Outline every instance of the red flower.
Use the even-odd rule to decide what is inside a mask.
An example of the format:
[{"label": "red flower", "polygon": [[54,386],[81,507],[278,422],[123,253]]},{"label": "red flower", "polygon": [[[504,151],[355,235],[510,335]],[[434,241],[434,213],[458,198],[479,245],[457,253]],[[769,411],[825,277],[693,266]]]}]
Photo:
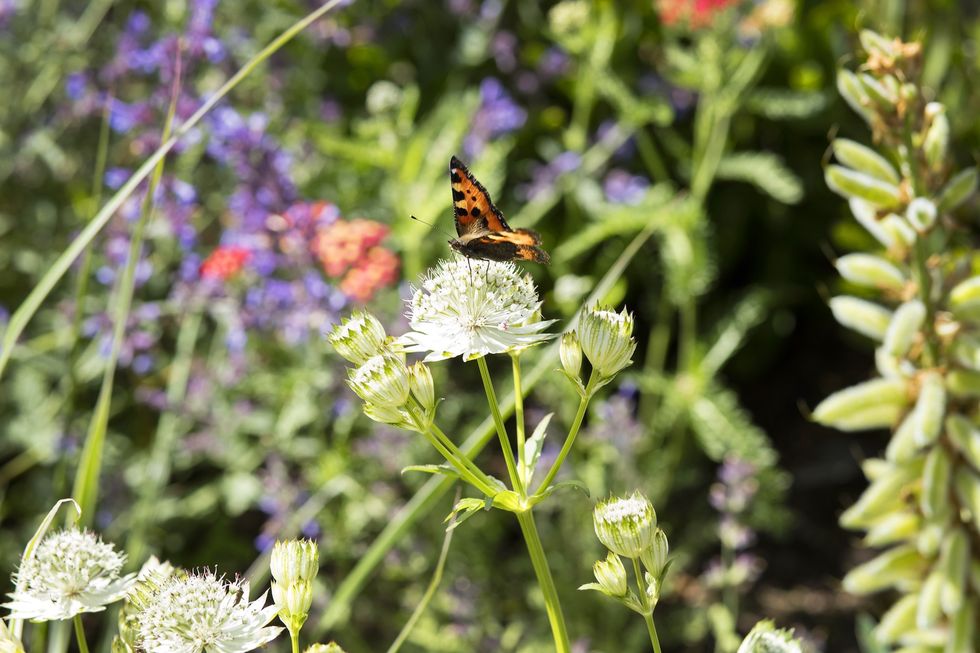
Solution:
[{"label": "red flower", "polygon": [[392,252],[380,246],[374,246],[347,273],[341,281],[339,287],[347,295],[353,299],[363,303],[369,301],[378,290],[397,281],[400,262],[397,256]]},{"label": "red flower", "polygon": [[323,266],[325,272],[328,276],[337,277],[361,260],[370,249],[378,245],[388,235],[388,227],[380,223],[364,219],[356,219],[349,221],[339,220],[318,232],[312,245],[312,250]]},{"label": "red flower", "polygon": [[251,257],[251,252],[243,247],[235,246],[223,246],[214,250],[200,266],[200,276],[204,279],[218,279],[224,281],[240,272]]}]

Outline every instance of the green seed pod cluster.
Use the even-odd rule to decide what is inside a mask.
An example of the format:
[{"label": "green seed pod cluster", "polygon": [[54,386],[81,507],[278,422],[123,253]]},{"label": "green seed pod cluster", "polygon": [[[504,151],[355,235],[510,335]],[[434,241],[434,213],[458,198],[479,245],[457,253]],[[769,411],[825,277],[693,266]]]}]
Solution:
[{"label": "green seed pod cluster", "polygon": [[877,555],[850,571],[843,580],[844,589],[857,595],[889,590],[895,602],[881,617],[873,633],[881,646],[891,649],[963,653],[980,650],[980,455],[980,280],[978,259],[957,223],[970,219],[956,213],[977,190],[978,179],[975,167],[956,173],[950,161],[950,125],[944,105],[924,101],[915,81],[920,65],[918,44],[891,40],[865,30],[860,39],[867,56],[858,73],[841,71],[837,83],[842,96],[872,127],[875,148],[848,139],[836,139],[831,146],[836,162],[825,169],[828,187],[848,199],[855,218],[882,246],[884,251],[848,253],[835,264],[851,294],[831,298],[830,309],[840,324],[874,341],[877,377],[831,394],[815,408],[811,417],[821,424],[847,431],[889,428],[893,433],[882,457],[865,461],[863,468],[870,485],[839,520],[844,527],[865,532],[864,545],[879,548]]}]

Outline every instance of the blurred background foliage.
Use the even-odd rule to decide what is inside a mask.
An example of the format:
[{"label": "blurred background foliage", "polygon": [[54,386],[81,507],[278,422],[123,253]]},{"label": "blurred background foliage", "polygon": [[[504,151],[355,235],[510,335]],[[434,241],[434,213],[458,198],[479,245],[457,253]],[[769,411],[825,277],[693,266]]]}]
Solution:
[{"label": "blurred background foliage", "polygon": [[[567,319],[631,241],[644,244],[605,300],[636,311],[639,346],[634,367],[593,409],[568,471],[599,496],[640,487],[651,497],[678,558],[671,587],[656,614],[669,650],[726,651],[762,615],[801,630],[818,650],[859,651],[854,615],[876,607],[839,591],[838,580],[859,555],[835,518],[864,487],[857,462],[885,440],[851,438],[808,424],[806,405],[867,375],[871,348],[836,327],[824,302],[834,277],[831,259],[869,239],[847,219],[846,206],[823,186],[829,135],[865,136],[832,87],[835,67],[852,56],[859,26],[923,41],[926,83],[956,117],[977,109],[977,16],[955,2],[761,2],[440,0],[352,2],[327,15],[246,80],[169,156],[146,235],[112,403],[95,527],[128,550],[134,567],[151,552],[188,567],[219,564],[221,572],[263,576],[263,555],[275,538],[301,534],[319,538],[324,566],[311,624],[364,551],[423,482],[401,468],[432,460],[425,443],[361,417],[321,333],[352,307],[367,303],[397,330],[409,282],[447,250],[451,211],[445,164],[454,152],[469,163],[513,225],[539,229],[555,262],[531,271],[544,295],[546,316]],[[300,2],[0,0],[0,6],[0,253],[0,325],[101,204],[159,143],[167,106],[176,90],[178,124],[250,56],[317,3]],[[0,386],[0,563],[10,572],[40,513],[69,493],[108,351],[114,294],[142,197],[127,202],[31,323]],[[457,530],[442,591],[407,645],[428,651],[545,650],[549,636],[523,547],[510,521],[491,513]],[[329,632],[353,653],[387,646],[422,593],[440,545],[451,496],[442,496],[398,541]],[[640,650],[643,627],[610,604],[577,592],[596,554],[587,498],[567,495],[548,504],[540,528],[572,629],[582,651]],[[486,415],[474,370],[455,362],[436,367],[442,426],[461,441]],[[531,422],[551,410],[567,425],[576,401],[557,375],[544,375],[527,404]],[[972,160],[980,128],[953,117],[958,161]]]}]

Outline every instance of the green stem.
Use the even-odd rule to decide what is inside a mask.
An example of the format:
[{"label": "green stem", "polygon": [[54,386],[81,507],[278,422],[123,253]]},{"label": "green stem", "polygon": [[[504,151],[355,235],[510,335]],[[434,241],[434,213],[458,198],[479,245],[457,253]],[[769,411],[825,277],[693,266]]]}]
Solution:
[{"label": "green stem", "polygon": [[524,536],[539,585],[544,597],[546,611],[552,631],[557,653],[568,653],[570,649],[568,636],[559,598],[531,511],[516,513],[522,532]]},{"label": "green stem", "polygon": [[83,626],[80,615],[75,615],[73,619],[75,633],[80,653],[89,653],[89,649],[85,635]]},{"label": "green stem", "polygon": [[570,430],[560,451],[545,477],[539,486],[539,493],[546,490],[550,486],[572,448],[577,436],[584,418],[585,413],[598,381],[598,376],[595,370],[593,369],[586,387],[584,395],[580,398],[580,402]]},{"label": "green stem", "polygon": [[504,425],[488,368],[486,363],[485,356],[481,356],[477,360],[491,412],[504,457],[512,487],[523,498],[525,494],[525,490],[516,469],[515,459],[506,429]]},{"label": "green stem", "polygon": [[[451,440],[438,426],[433,423],[429,428],[432,434],[459,462],[462,465],[480,481],[481,485],[476,486],[489,496],[493,496],[497,491],[489,477],[471,460],[471,458],[458,447]],[[491,488],[488,493],[485,488]]]},{"label": "green stem", "polygon": [[650,605],[646,589],[646,585],[638,557],[632,559],[634,573],[636,578],[639,600],[644,611],[643,614],[647,627],[653,649],[655,653],[661,653],[661,648],[652,615],[653,611]]},{"label": "green stem", "polygon": [[290,637],[292,653],[300,653],[299,640],[299,632],[297,631],[296,633],[290,632]]},{"label": "green stem", "polygon": [[166,140],[150,155],[130,178],[110,199],[107,203],[55,261],[10,318],[0,343],[0,378],[22,332],[45,299],[72,265],[110,220],[115,213],[181,139],[185,136],[227,95],[260,65],[307,27],[339,4],[342,0],[328,0],[322,6],[306,15],[281,34],[251,59],[210,97],[187,121],[181,124],[170,139]]},{"label": "green stem", "polygon": [[[466,465],[467,458],[460,452],[458,456],[455,452],[445,446],[431,429],[420,431],[422,434],[447,462],[455,468],[461,479],[469,483],[488,496],[493,496],[496,492],[489,484],[481,478],[482,472],[476,475]],[[408,406],[409,411],[418,422],[420,418],[415,413],[414,407]]]},{"label": "green stem", "polygon": [[520,353],[511,353],[514,384],[515,410],[515,415],[517,442],[517,454],[518,468],[523,469],[525,442],[525,426],[523,396],[521,386],[520,359]]}]

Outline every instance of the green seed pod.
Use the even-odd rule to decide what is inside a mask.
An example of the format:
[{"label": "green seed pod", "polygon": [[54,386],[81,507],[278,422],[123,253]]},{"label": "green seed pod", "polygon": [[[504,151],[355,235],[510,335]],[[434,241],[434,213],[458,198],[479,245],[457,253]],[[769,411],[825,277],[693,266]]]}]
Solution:
[{"label": "green seed pod", "polygon": [[882,348],[890,354],[896,357],[904,357],[914,341],[925,320],[927,311],[925,306],[920,300],[912,300],[904,303],[896,309],[886,331]]},{"label": "green seed pod", "polygon": [[892,587],[904,591],[918,586],[922,574],[927,567],[927,563],[911,545],[903,545],[891,549],[880,554],[873,559],[856,567],[846,574],[842,582],[843,588],[852,594],[868,594]]},{"label": "green seed pod", "polygon": [[949,294],[949,306],[952,311],[960,316],[970,316],[975,315],[980,306],[980,276],[973,276],[959,283],[953,287]]},{"label": "green seed pod", "polygon": [[917,233],[904,218],[896,214],[889,214],[880,221],[881,229],[888,234],[888,236],[893,243],[892,247],[896,247],[909,248],[915,243],[918,237]]},{"label": "green seed pod", "polygon": [[962,508],[966,510],[972,518],[973,528],[980,532],[980,479],[975,472],[965,465],[961,465],[957,470],[954,479],[956,494]]},{"label": "green seed pod", "polygon": [[864,51],[869,55],[873,55],[889,59],[895,59],[900,53],[896,50],[894,42],[887,39],[878,33],[868,29],[862,29],[859,33],[859,40]]},{"label": "green seed pod", "polygon": [[968,576],[970,550],[966,533],[960,528],[954,528],[952,534],[947,534],[946,540],[943,544],[939,565],[943,574],[943,584],[940,597],[941,606],[944,613],[948,616],[953,616],[962,608]]},{"label": "green seed pod", "polygon": [[935,204],[931,200],[921,197],[917,197],[910,202],[906,212],[906,218],[913,228],[922,233],[927,232],[935,224],[937,216],[937,209]]},{"label": "green seed pod", "polygon": [[895,290],[899,290],[903,288],[907,281],[906,277],[898,267],[881,257],[867,254],[857,253],[845,255],[837,259],[835,265],[842,277],[851,282],[866,287]]},{"label": "green seed pod", "polygon": [[832,145],[835,156],[842,163],[848,167],[882,181],[896,185],[900,183],[900,177],[898,173],[888,160],[879,154],[875,150],[849,139],[840,138],[833,141]]},{"label": "green seed pod", "polygon": [[976,168],[969,168],[962,171],[952,178],[946,185],[941,192],[939,197],[938,206],[940,212],[948,212],[955,209],[968,199],[976,192],[978,184],[978,174]]},{"label": "green seed pod", "polygon": [[818,423],[847,431],[880,428],[891,426],[899,418],[907,403],[907,384],[899,379],[875,379],[839,391],[824,399],[813,411],[812,418]]},{"label": "green seed pod", "polygon": [[829,303],[832,312],[836,320],[842,325],[877,341],[881,342],[884,338],[892,318],[892,312],[876,303],[850,296],[839,296],[831,299]]},{"label": "green seed pod", "polygon": [[976,600],[968,599],[960,610],[953,616],[951,633],[945,646],[944,653],[975,653],[974,641],[978,618]]},{"label": "green seed pod", "polygon": [[923,485],[920,500],[920,508],[926,517],[935,517],[949,510],[949,491],[952,471],[950,459],[942,447],[936,446],[931,449],[927,456],[923,473]]},{"label": "green seed pod", "polygon": [[874,121],[874,114],[871,109],[871,99],[856,74],[846,69],[838,70],[836,82],[839,93],[854,111],[860,115],[870,126]]},{"label": "green seed pod", "polygon": [[934,442],[941,431],[946,408],[946,391],[943,378],[938,372],[928,372],[922,375],[918,398],[914,408],[915,424],[914,438],[917,446],[924,447]]},{"label": "green seed pod", "polygon": [[854,530],[868,528],[886,515],[900,510],[905,506],[902,497],[902,489],[917,477],[916,471],[908,466],[890,466],[890,470],[872,482],[855,503],[841,514],[839,521],[842,527]]},{"label": "green seed pod", "polygon": [[969,370],[959,369],[955,369],[946,374],[946,385],[947,389],[951,395],[957,398],[963,398],[980,397],[980,372]]},{"label": "green seed pod", "polygon": [[943,518],[938,518],[930,520],[922,525],[919,532],[916,537],[916,548],[923,557],[933,559],[937,554],[944,539],[948,528],[948,520],[945,515]]},{"label": "green seed pod", "polygon": [[856,197],[867,201],[876,206],[884,208],[894,208],[900,204],[901,196],[897,185],[879,180],[867,174],[837,165],[831,164],[825,170],[825,181],[829,188],[838,194],[846,198]]},{"label": "green seed pod", "polygon": [[916,421],[914,413],[909,413],[903,420],[892,436],[886,449],[885,455],[887,460],[898,463],[912,460],[918,453],[918,448],[914,437]]},{"label": "green seed pod", "polygon": [[[885,515],[871,524],[864,539],[865,546],[878,547],[904,541],[915,536],[921,527],[921,519],[914,511],[898,511]],[[843,519],[843,515],[840,520],[843,526]],[[851,528],[848,524],[844,527]]]},{"label": "green seed pod", "polygon": [[878,347],[875,351],[875,365],[881,377],[891,379],[907,377],[914,375],[914,368],[907,369],[908,363],[892,355],[882,347]]},{"label": "green seed pod", "polygon": [[891,234],[880,226],[876,210],[873,205],[859,198],[850,198],[849,203],[850,209],[857,222],[863,227],[879,242],[886,247],[890,248],[896,245]]},{"label": "green seed pod", "polygon": [[970,464],[976,469],[980,469],[980,431],[965,416],[953,414],[946,419],[946,433],[950,441]]},{"label": "green seed pod", "polygon": [[935,171],[940,170],[945,162],[948,147],[950,132],[950,124],[946,114],[946,108],[939,102],[930,102],[925,109],[925,115],[929,124],[923,142],[922,149],[929,167]]},{"label": "green seed pod", "polygon": [[928,576],[920,589],[918,607],[916,615],[916,623],[919,629],[929,628],[939,622],[941,615],[940,598],[943,582],[942,574],[939,569],[934,569]]},{"label": "green seed pod", "polygon": [[889,75],[878,79],[867,73],[861,73],[858,78],[862,86],[867,94],[880,110],[887,112],[894,112],[899,99],[899,84],[895,78]]},{"label": "green seed pod", "polygon": [[980,339],[973,335],[966,333],[959,333],[953,343],[951,353],[955,362],[976,371],[980,371]]},{"label": "green seed pod", "polygon": [[876,641],[883,646],[896,643],[906,633],[916,628],[916,615],[918,604],[918,594],[909,594],[898,600],[882,617],[874,631]]}]

